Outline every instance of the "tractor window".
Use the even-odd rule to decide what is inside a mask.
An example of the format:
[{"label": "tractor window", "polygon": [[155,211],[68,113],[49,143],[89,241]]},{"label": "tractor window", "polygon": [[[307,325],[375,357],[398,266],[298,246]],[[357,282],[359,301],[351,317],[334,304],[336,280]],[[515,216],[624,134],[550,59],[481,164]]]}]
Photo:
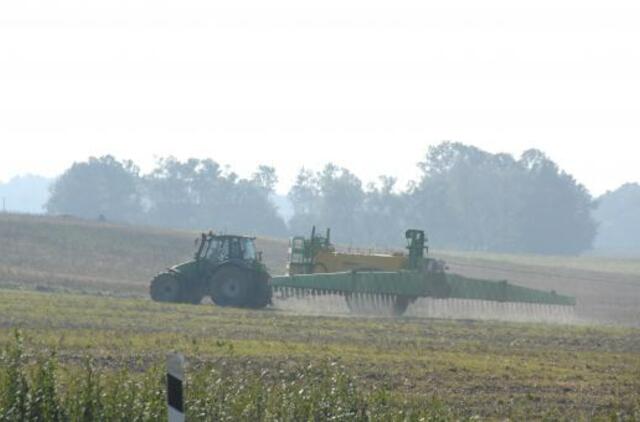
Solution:
[{"label": "tractor window", "polygon": [[206,258],[210,260],[217,261],[227,261],[228,252],[227,248],[228,248],[227,242],[224,240],[218,239],[214,239],[209,242],[209,245],[206,254]]},{"label": "tractor window", "polygon": [[245,260],[256,260],[256,253],[255,246],[252,240],[253,239],[243,239],[243,255]]},{"label": "tractor window", "polygon": [[256,260],[256,251],[252,239],[234,238],[224,238],[222,239],[214,239],[210,240],[204,253],[205,258],[212,261],[224,262],[230,259],[249,260]]},{"label": "tractor window", "polygon": [[229,258],[232,259],[242,259],[242,251],[239,239],[229,239]]}]

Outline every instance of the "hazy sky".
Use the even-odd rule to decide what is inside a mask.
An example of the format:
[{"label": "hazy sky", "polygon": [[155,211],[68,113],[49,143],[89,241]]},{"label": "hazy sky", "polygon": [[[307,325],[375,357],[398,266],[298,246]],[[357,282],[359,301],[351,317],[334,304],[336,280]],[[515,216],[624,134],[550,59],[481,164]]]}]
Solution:
[{"label": "hazy sky", "polygon": [[302,165],[317,169],[329,160],[347,167],[367,181],[382,173],[399,176],[403,182],[417,175],[415,165],[430,146],[442,140],[456,140],[489,150],[519,154],[530,146],[543,150],[597,195],[626,181],[640,181],[640,3],[636,1],[386,1],[364,0],[283,1],[41,0],[0,0],[0,180],[28,172],[54,176],[76,160],[109,153],[138,162],[146,170],[159,155],[210,157],[247,176],[260,162],[278,167],[282,182],[279,190],[285,191]]}]

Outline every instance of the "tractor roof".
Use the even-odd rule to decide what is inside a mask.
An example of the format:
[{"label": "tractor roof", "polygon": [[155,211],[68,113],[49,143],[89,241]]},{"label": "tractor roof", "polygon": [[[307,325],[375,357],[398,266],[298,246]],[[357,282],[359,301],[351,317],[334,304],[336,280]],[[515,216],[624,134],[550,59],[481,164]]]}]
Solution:
[{"label": "tractor roof", "polygon": [[207,233],[207,237],[213,239],[238,239],[236,238],[254,240],[257,238],[250,236],[242,235],[222,234],[209,233],[208,235]]}]

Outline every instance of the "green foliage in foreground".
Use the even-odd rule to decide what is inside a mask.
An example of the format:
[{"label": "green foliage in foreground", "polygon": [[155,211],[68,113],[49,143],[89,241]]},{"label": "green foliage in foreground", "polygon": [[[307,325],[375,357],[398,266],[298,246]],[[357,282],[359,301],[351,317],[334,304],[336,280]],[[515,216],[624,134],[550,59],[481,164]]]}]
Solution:
[{"label": "green foliage in foreground", "polygon": [[[218,362],[202,364],[192,370],[187,382],[186,404],[188,420],[248,420],[298,421],[311,420],[409,420],[432,421],[452,419],[453,415],[435,399],[427,402],[410,402],[401,400],[381,388],[366,392],[358,388],[344,368],[335,362],[325,361],[318,364],[290,365],[284,363],[275,369],[248,368],[239,372]],[[61,364],[54,353],[29,354],[23,345],[20,333],[16,332],[15,341],[4,349],[0,357],[0,421],[137,421],[166,419],[164,373],[161,365],[155,365],[142,372],[126,369],[99,368],[89,356],[78,366]]]}]

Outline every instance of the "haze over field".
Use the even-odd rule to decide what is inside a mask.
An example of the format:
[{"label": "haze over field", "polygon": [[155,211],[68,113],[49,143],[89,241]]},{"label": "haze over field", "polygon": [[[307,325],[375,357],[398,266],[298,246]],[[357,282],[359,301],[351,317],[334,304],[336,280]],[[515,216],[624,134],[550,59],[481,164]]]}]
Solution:
[{"label": "haze over field", "polygon": [[541,1],[522,9],[506,1],[487,1],[480,7],[470,0],[426,3],[407,0],[392,4],[359,0],[327,1],[307,6],[290,1],[262,2],[250,0],[229,5],[193,0],[176,4],[164,1],[96,2],[35,0],[0,4],[0,181],[29,172],[54,177],[77,161],[107,154],[136,161],[145,170],[151,169],[157,156],[212,158],[248,178],[258,163],[277,167],[281,178],[275,190],[286,194],[302,164],[315,170],[330,161],[350,169],[367,183],[383,173],[399,177],[399,187],[419,174],[415,166],[428,147],[447,139],[473,144],[492,153],[505,152],[518,155],[530,147],[543,150],[596,196],[626,183],[640,181],[637,164],[640,123],[637,118],[640,93],[640,53],[635,40],[640,39],[639,12],[637,2]]},{"label": "haze over field", "polygon": [[[252,0],[226,5],[196,0],[179,3],[139,0],[98,4],[76,0],[3,2],[0,8],[0,194],[9,210],[60,213],[173,226],[242,228],[284,236],[312,224],[332,225],[346,242],[388,244],[390,239],[364,239],[348,231],[368,231],[330,210],[307,194],[323,184],[306,176],[321,173],[328,163],[345,170],[354,190],[344,192],[350,214],[357,215],[356,208],[382,208],[372,193],[389,189],[396,198],[423,188],[422,202],[440,208],[416,217],[393,215],[397,225],[418,224],[434,232],[434,241],[451,248],[556,253],[596,250],[619,254],[638,253],[639,142],[640,52],[633,41],[640,38],[640,10],[635,2],[542,1],[524,8],[502,0],[493,0],[480,6],[468,0],[424,3],[412,0],[390,3],[355,0],[302,5],[288,0],[265,3]],[[160,210],[153,219],[101,209],[51,205],[43,179],[14,179],[18,175],[35,174],[54,180],[76,163],[107,155],[135,162],[138,174],[147,178],[161,167],[161,158],[213,160],[223,174],[237,173],[239,180],[250,181],[260,165],[276,168],[276,177],[269,186],[269,199],[277,203],[280,216],[264,201],[249,206],[272,223],[269,230],[240,221],[220,222],[222,218],[238,216],[219,211],[217,222]],[[424,163],[434,159],[429,152],[448,140],[481,149],[499,177],[482,175],[484,164],[474,165],[458,179],[481,183],[461,189],[452,171],[446,183],[426,183]],[[532,149],[542,152],[559,170],[576,179],[551,193],[522,193],[535,187],[501,168],[501,156],[526,162],[522,155]],[[147,212],[155,207],[153,191],[135,193]],[[547,237],[545,247],[522,247],[522,238]],[[526,219],[558,223],[543,230]],[[311,204],[324,210],[299,218]],[[551,247],[576,238],[577,246]],[[570,223],[582,228],[559,235]],[[489,204],[465,215],[478,201]],[[557,210],[559,202],[572,209],[563,214]],[[395,183],[386,185],[381,176],[393,176]],[[465,236],[480,226],[487,233]],[[396,207],[410,208],[413,196]],[[33,195],[25,195],[27,183],[33,183]],[[440,188],[445,189],[447,198],[435,196]],[[320,194],[327,204],[337,198]],[[359,214],[356,220],[378,223]],[[388,229],[393,237],[400,228]],[[499,203],[500,213],[489,202]]]}]

